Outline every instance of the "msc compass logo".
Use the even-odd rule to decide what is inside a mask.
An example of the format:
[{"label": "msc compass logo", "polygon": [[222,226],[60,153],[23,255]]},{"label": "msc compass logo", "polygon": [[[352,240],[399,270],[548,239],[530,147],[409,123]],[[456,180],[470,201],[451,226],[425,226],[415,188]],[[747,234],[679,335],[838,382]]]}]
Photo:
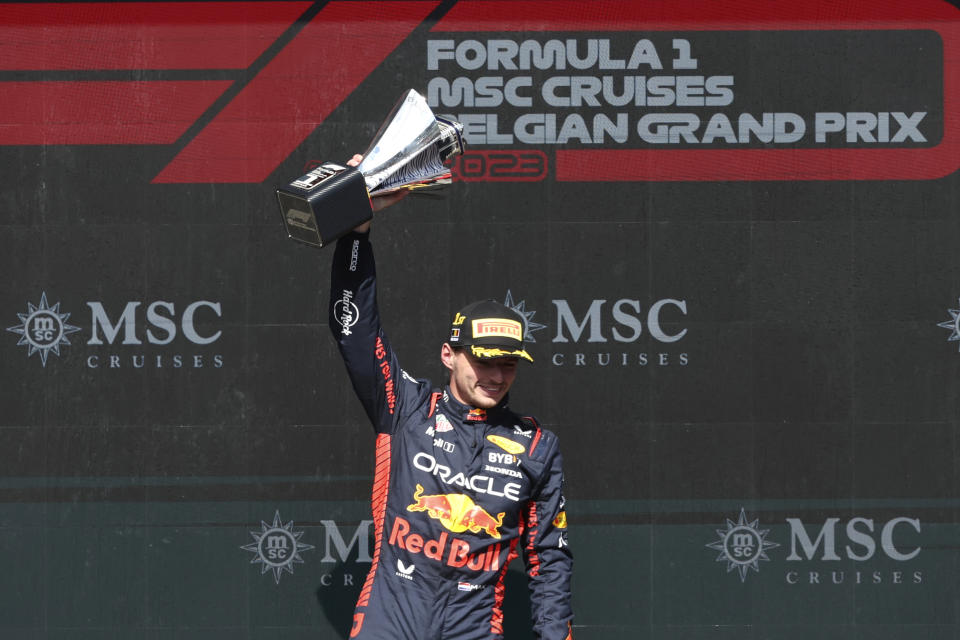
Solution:
[{"label": "msc compass logo", "polygon": [[744,509],[741,509],[737,523],[727,519],[726,530],[716,529],[720,539],[704,546],[720,552],[716,562],[727,562],[727,573],[736,570],[739,574],[741,582],[745,582],[746,576],[749,569],[759,572],[759,561],[769,561],[766,550],[780,546],[765,539],[770,530],[761,530],[757,528],[758,519],[748,523]]},{"label": "msc compass logo", "polygon": [[255,542],[239,547],[254,554],[250,564],[262,564],[261,575],[273,570],[275,583],[279,584],[281,573],[286,572],[293,574],[292,564],[303,563],[300,552],[315,548],[311,545],[300,542],[303,531],[293,531],[293,520],[282,526],[279,511],[276,511],[272,526],[261,520],[261,532],[249,532]]},{"label": "msc compass logo", "polygon": [[532,333],[543,328],[547,326],[533,321],[536,311],[526,311],[526,300],[514,303],[512,292],[508,289],[505,300],[503,304],[523,316],[526,326],[523,338],[524,341],[532,343],[536,341]]},{"label": "msc compass logo", "polygon": [[949,341],[960,341],[960,309],[948,309],[949,314],[951,315],[951,319],[947,321],[939,323],[937,326],[951,330],[951,335],[946,339]]},{"label": "msc compass logo", "polygon": [[28,302],[27,314],[18,313],[21,324],[6,329],[21,336],[17,346],[26,345],[28,358],[38,351],[43,366],[45,367],[50,351],[60,356],[60,346],[71,344],[66,335],[79,331],[78,327],[66,323],[71,314],[59,312],[60,302],[55,303],[52,307],[48,305],[45,292],[42,292],[40,302],[38,306]]}]

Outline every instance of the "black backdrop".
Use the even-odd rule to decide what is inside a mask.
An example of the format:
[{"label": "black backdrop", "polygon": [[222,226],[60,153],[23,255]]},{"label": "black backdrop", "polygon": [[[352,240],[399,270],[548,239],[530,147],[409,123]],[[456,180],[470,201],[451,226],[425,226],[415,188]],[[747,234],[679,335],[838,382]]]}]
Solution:
[{"label": "black backdrop", "polygon": [[[337,2],[8,3],[0,7],[0,258],[2,327],[0,400],[0,636],[14,638],[343,638],[368,564],[372,437],[329,337],[325,311],[331,252],[300,246],[284,236],[273,190],[323,159],[340,161],[365,148],[394,101],[411,86],[467,125],[468,152],[454,164],[455,182],[443,197],[409,198],[375,219],[383,318],[408,372],[439,379],[438,349],[451,312],[472,298],[500,298],[528,316],[534,364],[522,370],[512,400],[560,435],[565,457],[578,638],[956,638],[960,625],[960,476],[958,468],[960,274],[957,170],[960,165],[960,12],[946,2],[647,2]],[[510,638],[530,637],[521,571],[512,569],[506,624]]]}]

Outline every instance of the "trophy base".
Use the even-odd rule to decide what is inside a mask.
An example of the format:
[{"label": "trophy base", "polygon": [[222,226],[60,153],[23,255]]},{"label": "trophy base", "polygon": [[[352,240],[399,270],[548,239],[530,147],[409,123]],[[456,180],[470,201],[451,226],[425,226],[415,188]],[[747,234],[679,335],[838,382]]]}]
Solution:
[{"label": "trophy base", "polygon": [[373,213],[363,174],[355,167],[348,168],[331,163],[326,163],[276,191],[286,231],[291,239],[316,247],[322,247],[335,241],[356,227],[372,218]]}]

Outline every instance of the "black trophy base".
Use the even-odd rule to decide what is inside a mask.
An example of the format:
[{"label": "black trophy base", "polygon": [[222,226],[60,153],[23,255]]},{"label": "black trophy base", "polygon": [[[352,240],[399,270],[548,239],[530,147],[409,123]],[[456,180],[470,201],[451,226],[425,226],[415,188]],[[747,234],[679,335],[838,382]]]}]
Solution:
[{"label": "black trophy base", "polygon": [[357,168],[325,163],[311,172],[276,190],[282,216],[289,237],[299,242],[318,247],[322,247],[335,241],[356,227],[372,218],[373,213],[364,178]]}]

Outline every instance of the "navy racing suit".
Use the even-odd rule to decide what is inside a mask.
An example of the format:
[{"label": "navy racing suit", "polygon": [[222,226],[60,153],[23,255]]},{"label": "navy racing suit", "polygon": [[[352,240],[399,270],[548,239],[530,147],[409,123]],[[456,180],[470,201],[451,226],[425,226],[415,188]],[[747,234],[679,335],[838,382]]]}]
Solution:
[{"label": "navy racing suit", "polygon": [[572,557],[567,542],[561,459],[556,435],[508,409],[505,400],[488,411],[460,404],[446,388],[435,388],[427,380],[416,380],[402,370],[380,323],[376,302],[374,258],[368,235],[354,232],[338,240],[333,260],[329,324],[337,340],[353,386],[376,431],[376,458],[372,500],[374,551],[370,570],[358,599],[350,637],[365,640],[491,640],[503,638],[504,581],[509,562],[522,553],[527,572],[534,632],[543,640],[572,639],[570,592]]}]

